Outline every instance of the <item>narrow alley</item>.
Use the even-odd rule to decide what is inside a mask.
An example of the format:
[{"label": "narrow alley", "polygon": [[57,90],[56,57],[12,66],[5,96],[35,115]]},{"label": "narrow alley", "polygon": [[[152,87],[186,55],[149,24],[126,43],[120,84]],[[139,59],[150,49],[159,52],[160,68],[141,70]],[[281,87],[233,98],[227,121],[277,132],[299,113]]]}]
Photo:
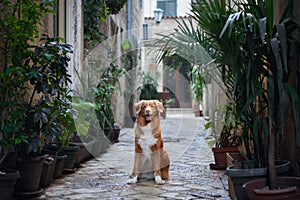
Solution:
[{"label": "narrow alley", "polygon": [[154,181],[142,180],[133,186],[126,183],[132,170],[134,154],[133,143],[134,135],[133,128],[122,129],[120,137],[120,142],[110,146],[106,153],[102,154],[99,158],[88,161],[73,174],[64,175],[62,178],[55,180],[53,184],[44,190],[44,194],[35,200],[51,199],[55,200],[64,199],[119,199],[126,200],[141,199],[145,200],[176,199],[216,199],[221,200],[230,199],[229,193],[223,188],[226,188],[227,180],[224,176],[224,171],[218,171],[210,170],[209,164],[213,162],[212,152],[204,138],[210,134],[204,128],[205,119],[201,118],[195,118],[191,112],[182,110],[173,111],[169,110],[166,119],[161,121],[164,137],[165,147],[169,154],[171,160],[170,173],[170,180],[164,185],[156,185]]}]

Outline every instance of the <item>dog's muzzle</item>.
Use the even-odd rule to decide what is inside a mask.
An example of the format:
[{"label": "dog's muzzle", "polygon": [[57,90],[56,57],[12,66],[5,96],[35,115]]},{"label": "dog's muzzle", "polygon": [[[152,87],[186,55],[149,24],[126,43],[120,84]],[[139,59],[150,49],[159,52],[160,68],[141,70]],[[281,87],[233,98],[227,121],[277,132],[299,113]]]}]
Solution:
[{"label": "dog's muzzle", "polygon": [[152,115],[150,113],[146,113],[145,117],[146,121],[151,121],[152,119]]},{"label": "dog's muzzle", "polygon": [[152,119],[152,115],[150,110],[146,110],[145,113],[145,117],[146,121],[151,121]]}]

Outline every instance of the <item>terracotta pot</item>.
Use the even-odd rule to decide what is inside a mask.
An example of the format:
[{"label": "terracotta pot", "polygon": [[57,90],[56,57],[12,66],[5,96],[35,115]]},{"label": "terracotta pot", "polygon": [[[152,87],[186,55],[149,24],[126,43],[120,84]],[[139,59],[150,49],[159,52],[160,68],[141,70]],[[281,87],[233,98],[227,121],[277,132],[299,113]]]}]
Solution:
[{"label": "terracotta pot", "polygon": [[[236,163],[238,164],[227,167],[226,172],[232,182],[234,190],[234,192],[238,200],[244,200],[248,199],[245,189],[243,186],[246,182],[261,178],[263,178],[267,176],[267,168],[250,168],[244,169],[236,167],[240,163]],[[288,175],[290,171],[290,162],[288,161],[276,161],[275,166],[277,175],[284,176]]]},{"label": "terracotta pot", "polygon": [[277,177],[278,184],[280,189],[274,190],[270,190],[266,189],[267,187],[267,180],[266,178],[253,180],[244,184],[243,187],[245,187],[247,194],[250,200],[299,200],[300,198],[300,178],[296,177]]},{"label": "terracotta pot", "polygon": [[227,157],[226,153],[239,153],[240,151],[240,150],[239,146],[235,147],[230,147],[216,148],[212,148],[213,154],[214,152],[215,165],[220,168],[226,169],[227,165]]}]

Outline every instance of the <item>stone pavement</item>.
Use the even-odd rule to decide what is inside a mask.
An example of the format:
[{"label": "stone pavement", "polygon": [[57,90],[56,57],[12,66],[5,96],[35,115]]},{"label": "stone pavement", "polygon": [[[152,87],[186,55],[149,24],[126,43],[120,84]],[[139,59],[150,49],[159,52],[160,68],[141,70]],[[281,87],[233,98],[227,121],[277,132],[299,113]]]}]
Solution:
[{"label": "stone pavement", "polygon": [[132,185],[125,184],[133,167],[134,149],[133,143],[134,135],[132,128],[121,129],[120,142],[110,146],[106,153],[102,154],[99,158],[91,160],[83,164],[83,167],[72,174],[65,175],[61,178],[54,181],[49,187],[44,189],[44,194],[35,200],[52,199],[52,200],[67,199],[96,199],[136,200],[186,199],[207,199],[230,200],[229,192],[225,190],[227,181],[223,171],[210,170],[209,164],[213,162],[212,152],[204,138],[210,134],[204,128],[205,120],[202,118],[196,118],[189,112],[180,110],[175,112],[170,110],[167,114],[167,118],[161,121],[165,142],[165,147],[169,154],[171,162],[170,171],[170,180],[164,185],[156,185],[154,181],[142,180],[136,184]]}]

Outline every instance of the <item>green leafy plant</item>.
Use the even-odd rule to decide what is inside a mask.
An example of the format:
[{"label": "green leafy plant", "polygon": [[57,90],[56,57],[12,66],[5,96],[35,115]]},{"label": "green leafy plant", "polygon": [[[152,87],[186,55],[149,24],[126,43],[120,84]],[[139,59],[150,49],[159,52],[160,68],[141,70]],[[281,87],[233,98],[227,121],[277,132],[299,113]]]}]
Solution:
[{"label": "green leafy plant", "polygon": [[[290,0],[286,9],[278,23],[275,23],[274,16],[274,0],[256,1],[245,2],[247,1],[234,2],[230,7],[221,1],[212,1],[208,0],[203,3],[197,0],[197,6],[193,8],[193,12],[199,25],[204,31],[207,38],[211,40],[214,51],[218,53],[215,56],[223,81],[231,99],[236,103],[236,109],[241,115],[241,119],[244,124],[244,131],[243,136],[247,152],[247,156],[258,161],[260,166],[265,166],[268,162],[270,190],[278,187],[276,180],[274,160],[282,157],[282,142],[284,134],[291,134],[286,132],[284,127],[289,123],[284,118],[287,107],[291,107],[293,111],[294,121],[291,125],[294,129],[295,137],[299,146],[299,128],[300,122],[298,105],[299,103],[299,89],[291,84],[291,74],[299,71],[299,63],[292,64],[290,59],[293,53],[299,56],[299,44],[296,40],[293,34],[299,32],[299,25],[295,24],[291,19],[292,10],[293,4]],[[217,25],[208,27],[208,25],[213,23]],[[299,80],[299,73],[295,80]]]},{"label": "green leafy plant", "polygon": [[[299,34],[299,25],[292,21],[293,1],[288,1],[287,6],[277,23],[274,19],[274,0],[254,1],[234,1],[228,2],[220,0],[196,0],[192,7],[192,20],[198,25],[194,27],[192,21],[180,23],[174,34],[164,37],[164,48],[160,57],[162,58],[166,55],[175,52],[192,60],[201,61],[207,72],[211,72],[210,77],[217,81],[220,79],[228,99],[235,104],[235,108],[243,125],[243,141],[245,145],[246,155],[249,159],[257,161],[257,167],[269,167],[269,181],[271,189],[277,188],[274,164],[274,160],[282,158],[283,152],[283,140],[285,134],[294,134],[297,144],[300,145],[299,127],[300,123],[299,110],[299,60],[299,43],[296,39]],[[293,115],[293,120],[286,121],[285,116],[288,107]],[[287,126],[294,128],[286,132]]]},{"label": "green leafy plant", "polygon": [[202,68],[196,65],[191,70],[190,77],[191,75],[191,89],[193,93],[194,98],[199,106],[200,103],[203,99],[203,95],[205,84],[205,78],[203,75],[204,73]]},{"label": "green leafy plant", "polygon": [[96,104],[94,103],[88,102],[76,97],[73,97],[72,108],[72,112],[74,119],[76,122],[76,126],[77,134],[80,134],[80,136],[87,138],[91,136],[92,135],[89,135],[91,129],[96,129],[96,127],[94,127],[97,123],[96,124],[97,120],[95,113],[96,108]]},{"label": "green leafy plant", "polygon": [[137,89],[140,90],[140,100],[147,100],[158,99],[158,93],[157,88],[158,84],[155,78],[152,77],[150,73],[142,73],[142,81],[143,79],[142,85]]},{"label": "green leafy plant", "polygon": [[101,32],[101,23],[105,22],[106,18],[108,14],[108,9],[105,4],[104,0],[85,0],[83,3],[84,23],[84,31],[85,47],[89,49],[93,48],[94,46],[104,40],[106,37],[105,33]]},{"label": "green leafy plant", "polygon": [[218,138],[215,134],[215,140],[216,142],[215,147],[221,148],[222,147],[229,147],[238,146],[242,144],[242,133],[243,123],[240,119],[240,117],[235,108],[235,106],[234,102],[230,102],[223,106],[220,106],[220,105],[216,107],[214,118],[205,124],[206,129],[210,128],[214,128],[219,125],[221,125],[221,132],[219,137]]},{"label": "green leafy plant", "polygon": [[125,4],[128,0],[105,0],[106,6],[108,7],[109,13],[114,14],[120,13],[118,12],[123,8]]},{"label": "green leafy plant", "polygon": [[64,44],[62,39],[58,38],[51,38],[45,35],[40,40],[41,44],[35,47],[34,54],[26,60],[31,66],[27,74],[29,78],[29,87],[32,88],[29,101],[27,107],[24,130],[30,141],[26,146],[27,153],[32,152],[38,152],[39,148],[41,148],[41,137],[56,137],[57,142],[61,143],[61,145],[68,145],[69,140],[68,136],[75,131],[75,126],[70,112],[71,106],[71,91],[67,88],[71,83],[71,77],[68,71],[68,62],[70,59],[68,54],[72,52],[72,48],[69,44]]},{"label": "green leafy plant", "polygon": [[0,108],[1,112],[0,139],[0,152],[4,154],[1,156],[0,165],[10,151],[15,151],[17,146],[24,143],[29,143],[30,138],[24,133],[24,128],[28,102],[28,96],[27,91],[30,89],[27,84],[29,80],[28,71],[30,69],[31,63],[25,61],[33,54],[31,47],[31,43],[35,41],[35,37],[39,35],[38,27],[41,20],[44,15],[52,12],[51,9],[54,5],[55,1],[34,1],[28,0],[16,1],[2,0],[0,3],[0,72],[0,99],[1,103]]},{"label": "green leafy plant", "polygon": [[[74,119],[76,123],[76,130],[77,128],[76,134],[86,139],[91,138],[95,139],[95,130],[97,130],[99,125],[96,115],[95,111],[96,109],[95,97],[94,91],[97,89],[92,85],[91,74],[94,73],[89,71],[86,73],[80,73],[75,68],[75,72],[79,81],[81,87],[77,87],[77,92],[76,90],[72,100],[72,114]],[[84,79],[84,76],[86,76],[86,79]]]},{"label": "green leafy plant", "polygon": [[117,14],[123,7],[127,0],[85,0],[83,2],[84,24],[84,31],[85,47],[89,49],[92,49],[95,45],[100,43],[104,40],[105,40],[107,36],[105,32],[102,32],[104,27],[105,27],[104,23],[106,19],[109,14]]},{"label": "green leafy plant", "polygon": [[115,63],[111,63],[108,67],[103,70],[101,77],[98,82],[98,84],[95,89],[95,96],[96,112],[97,118],[102,129],[109,128],[113,128],[115,125],[115,120],[113,110],[112,93],[119,89],[120,89],[119,80],[120,75],[126,73],[126,70],[120,67],[116,64]]}]

